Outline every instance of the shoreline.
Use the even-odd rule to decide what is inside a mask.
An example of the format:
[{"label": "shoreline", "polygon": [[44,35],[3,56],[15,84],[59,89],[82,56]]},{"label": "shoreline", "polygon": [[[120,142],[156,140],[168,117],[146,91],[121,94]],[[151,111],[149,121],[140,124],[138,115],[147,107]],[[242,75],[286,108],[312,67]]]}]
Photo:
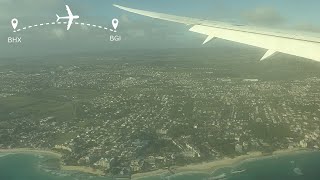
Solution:
[{"label": "shoreline", "polygon": [[89,167],[81,166],[69,166],[61,165],[61,166],[60,170],[63,171],[77,171],[79,172],[92,174],[100,176],[105,176],[105,173],[103,171]]},{"label": "shoreline", "polygon": [[17,154],[15,153],[22,154],[40,154],[54,156],[60,158],[63,156],[59,153],[49,150],[34,149],[26,148],[14,148],[12,149],[0,149],[0,153],[6,153]]},{"label": "shoreline", "polygon": [[[51,150],[32,149],[30,148],[14,148],[12,149],[0,149],[0,155],[1,153],[16,154],[30,154],[34,155],[35,154],[42,155],[46,155],[58,158],[61,162],[62,154],[55,152]],[[60,162],[60,170],[63,171],[76,171],[84,173],[87,173],[99,176],[103,176],[105,175],[101,170],[90,168],[92,167],[76,166],[70,166],[62,165]]]},{"label": "shoreline", "polygon": [[[173,169],[174,174],[179,174],[187,172],[194,173],[210,173],[216,170],[221,168],[233,166],[238,163],[246,160],[251,159],[262,157],[263,157],[263,153],[261,152],[256,151],[254,152],[250,152],[246,155],[242,155],[234,158],[228,158],[228,157],[218,160],[207,162],[192,164],[187,165],[183,166],[176,166],[170,167],[174,169],[174,171]],[[133,179],[137,179],[146,177],[150,176],[154,176],[162,174],[169,173],[170,172],[166,169],[162,169],[162,170],[153,171],[150,172],[133,174],[132,177]]]},{"label": "shoreline", "polygon": [[[319,150],[315,150],[303,148],[293,148],[291,149],[285,149],[277,150],[269,154],[265,154],[259,151],[248,152],[248,154],[235,157],[236,158],[228,158],[228,157],[218,160],[200,163],[185,165],[187,166],[174,166],[172,167],[174,172],[174,174],[191,173],[212,173],[217,170],[223,168],[230,167],[234,167],[243,163],[253,161],[259,160],[263,160],[265,158],[270,158],[274,157],[290,155],[298,153],[316,152],[318,151],[319,153]],[[155,176],[163,174],[166,174],[171,173],[166,169],[160,169],[162,170],[158,170],[149,172],[133,174],[131,178],[136,179],[145,178],[151,176]]]},{"label": "shoreline", "polygon": [[[170,167],[175,174],[188,173],[212,173],[218,169],[228,167],[233,167],[241,164],[246,162],[259,160],[261,159],[289,155],[298,153],[315,152],[320,150],[315,150],[303,148],[293,148],[291,149],[285,149],[277,150],[269,154],[265,154],[259,151],[248,152],[247,154],[238,156],[234,158],[229,158],[227,157],[222,159],[205,162],[186,165],[184,166],[174,166]],[[53,156],[61,160],[62,154],[50,150],[46,150],[25,148],[15,148],[13,149],[0,149],[0,153],[17,154],[15,153],[22,154],[39,154]],[[103,171],[89,167],[79,166],[67,166],[60,164],[60,171],[76,171],[80,172],[87,173],[99,176],[104,176],[106,175]],[[156,176],[164,174],[170,174],[169,169],[160,169],[152,171],[140,173],[132,174],[132,179],[137,179],[144,178],[152,176]]]}]

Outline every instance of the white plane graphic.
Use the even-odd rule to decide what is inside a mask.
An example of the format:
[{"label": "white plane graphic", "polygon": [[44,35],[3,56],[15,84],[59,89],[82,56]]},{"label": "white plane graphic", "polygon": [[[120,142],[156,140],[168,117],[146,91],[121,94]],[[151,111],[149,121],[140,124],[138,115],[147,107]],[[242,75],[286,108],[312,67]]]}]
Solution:
[{"label": "white plane graphic", "polygon": [[66,5],[66,9],[68,13],[68,16],[62,17],[61,17],[57,14],[56,13],[57,18],[57,22],[61,19],[68,19],[67,31],[68,30],[69,30],[71,26],[74,19],[78,19],[80,17],[77,15],[73,15],[68,5]]}]

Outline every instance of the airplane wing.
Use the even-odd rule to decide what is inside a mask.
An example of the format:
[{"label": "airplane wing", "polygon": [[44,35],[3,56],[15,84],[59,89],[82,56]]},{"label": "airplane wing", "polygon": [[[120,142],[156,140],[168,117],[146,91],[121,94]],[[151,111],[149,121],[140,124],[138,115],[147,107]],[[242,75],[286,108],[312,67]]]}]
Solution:
[{"label": "airplane wing", "polygon": [[193,26],[188,30],[190,31],[206,35],[207,37],[203,43],[204,44],[215,38],[219,38],[231,41],[245,44],[266,49],[267,50],[264,56],[259,60],[264,60],[278,52],[284,53],[317,61],[320,61],[320,38],[318,35],[314,34],[289,31],[282,31],[271,29],[263,28],[259,28],[251,26],[243,26],[213,21],[210,21],[193,18],[172,15],[129,8],[117,5],[113,5],[116,7],[126,11],[154,18],[159,19],[180,23]]},{"label": "airplane wing", "polygon": [[69,17],[73,17],[73,15],[68,5],[66,5],[66,9]]},{"label": "airplane wing", "polygon": [[68,21],[67,30],[69,30],[73,22],[73,17],[70,17]]}]

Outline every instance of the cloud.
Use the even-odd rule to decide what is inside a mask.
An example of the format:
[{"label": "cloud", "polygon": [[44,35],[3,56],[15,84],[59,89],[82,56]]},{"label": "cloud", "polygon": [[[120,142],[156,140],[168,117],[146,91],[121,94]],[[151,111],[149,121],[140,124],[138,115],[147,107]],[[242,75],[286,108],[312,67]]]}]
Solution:
[{"label": "cloud", "polygon": [[89,27],[85,25],[81,25],[81,30],[86,31],[84,32],[89,32],[90,31]]},{"label": "cloud", "polygon": [[[120,23],[117,31],[117,35],[121,35],[122,39],[119,43],[109,42],[111,32],[86,26],[74,25],[68,32],[65,25],[54,25],[44,26],[27,29],[15,34],[12,33],[12,29],[10,21],[14,17],[19,20],[19,28],[27,27],[31,25],[56,21],[55,14],[66,15],[65,0],[0,0],[0,29],[2,33],[0,33],[0,39],[5,39],[10,36],[15,35],[23,37],[23,42],[19,51],[11,47],[4,41],[0,41],[0,48],[2,51],[0,57],[15,55],[24,55],[36,53],[40,53],[44,54],[48,53],[73,52],[104,51],[105,49],[120,48],[155,48],[182,47],[194,45],[194,34],[188,32],[188,27],[173,23],[135,16],[134,15],[117,10]],[[111,22],[112,18],[117,17],[112,11],[107,11],[102,13],[101,9],[93,3],[85,2],[77,3],[73,2],[69,2],[72,9],[75,13],[79,14],[81,18],[78,22],[93,23],[111,28]],[[106,3],[106,8],[113,9],[112,4]],[[90,5],[88,8],[86,5]]]},{"label": "cloud", "polygon": [[120,18],[121,22],[127,23],[130,23],[130,21],[127,15],[123,14],[123,16],[122,14]]},{"label": "cloud", "polygon": [[311,32],[319,33],[320,31],[320,26],[318,26],[313,23],[303,22],[299,22],[291,21],[280,14],[275,8],[269,7],[257,7],[257,8],[247,11],[242,14],[242,17],[250,24],[266,26],[273,27],[286,30],[300,31]]},{"label": "cloud", "polygon": [[166,41],[173,36],[183,38],[187,31],[187,28],[178,24],[162,21],[147,18],[139,19],[134,19],[134,20],[130,18],[125,14],[123,14],[120,18],[120,26],[121,30],[124,34],[125,35],[130,38],[140,38],[152,40],[152,41],[156,39],[161,40],[166,40]]},{"label": "cloud", "polygon": [[319,33],[320,31],[320,27],[313,24],[307,23],[301,23],[296,25],[292,28],[299,30],[313,32]]},{"label": "cloud", "polygon": [[243,17],[250,23],[261,25],[279,25],[284,23],[285,22],[285,18],[275,9],[270,7],[258,7],[254,9],[243,13]]},{"label": "cloud", "polygon": [[65,35],[65,30],[61,28],[54,28],[52,31],[52,33],[55,35],[53,36],[60,38],[58,39],[63,39]]},{"label": "cloud", "polygon": [[62,7],[64,1],[60,0],[45,0],[47,1],[39,0],[0,0],[0,19],[2,18],[6,18],[14,16],[17,17],[33,16],[38,15],[42,13],[49,12],[50,14],[53,13],[54,9],[60,7]]},{"label": "cloud", "polygon": [[2,5],[11,3],[10,2],[10,0],[0,0],[0,4]]}]

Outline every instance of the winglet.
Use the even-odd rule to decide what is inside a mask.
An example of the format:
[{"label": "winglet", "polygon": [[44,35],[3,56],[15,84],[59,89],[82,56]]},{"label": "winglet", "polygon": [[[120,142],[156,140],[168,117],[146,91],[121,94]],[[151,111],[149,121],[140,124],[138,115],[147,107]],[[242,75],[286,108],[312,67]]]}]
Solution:
[{"label": "winglet", "polygon": [[261,61],[262,61],[272,56],[276,53],[277,53],[277,51],[271,50],[269,49],[260,60]]},{"label": "winglet", "polygon": [[215,36],[211,35],[209,35],[205,40],[203,43],[203,45],[215,38]]}]

